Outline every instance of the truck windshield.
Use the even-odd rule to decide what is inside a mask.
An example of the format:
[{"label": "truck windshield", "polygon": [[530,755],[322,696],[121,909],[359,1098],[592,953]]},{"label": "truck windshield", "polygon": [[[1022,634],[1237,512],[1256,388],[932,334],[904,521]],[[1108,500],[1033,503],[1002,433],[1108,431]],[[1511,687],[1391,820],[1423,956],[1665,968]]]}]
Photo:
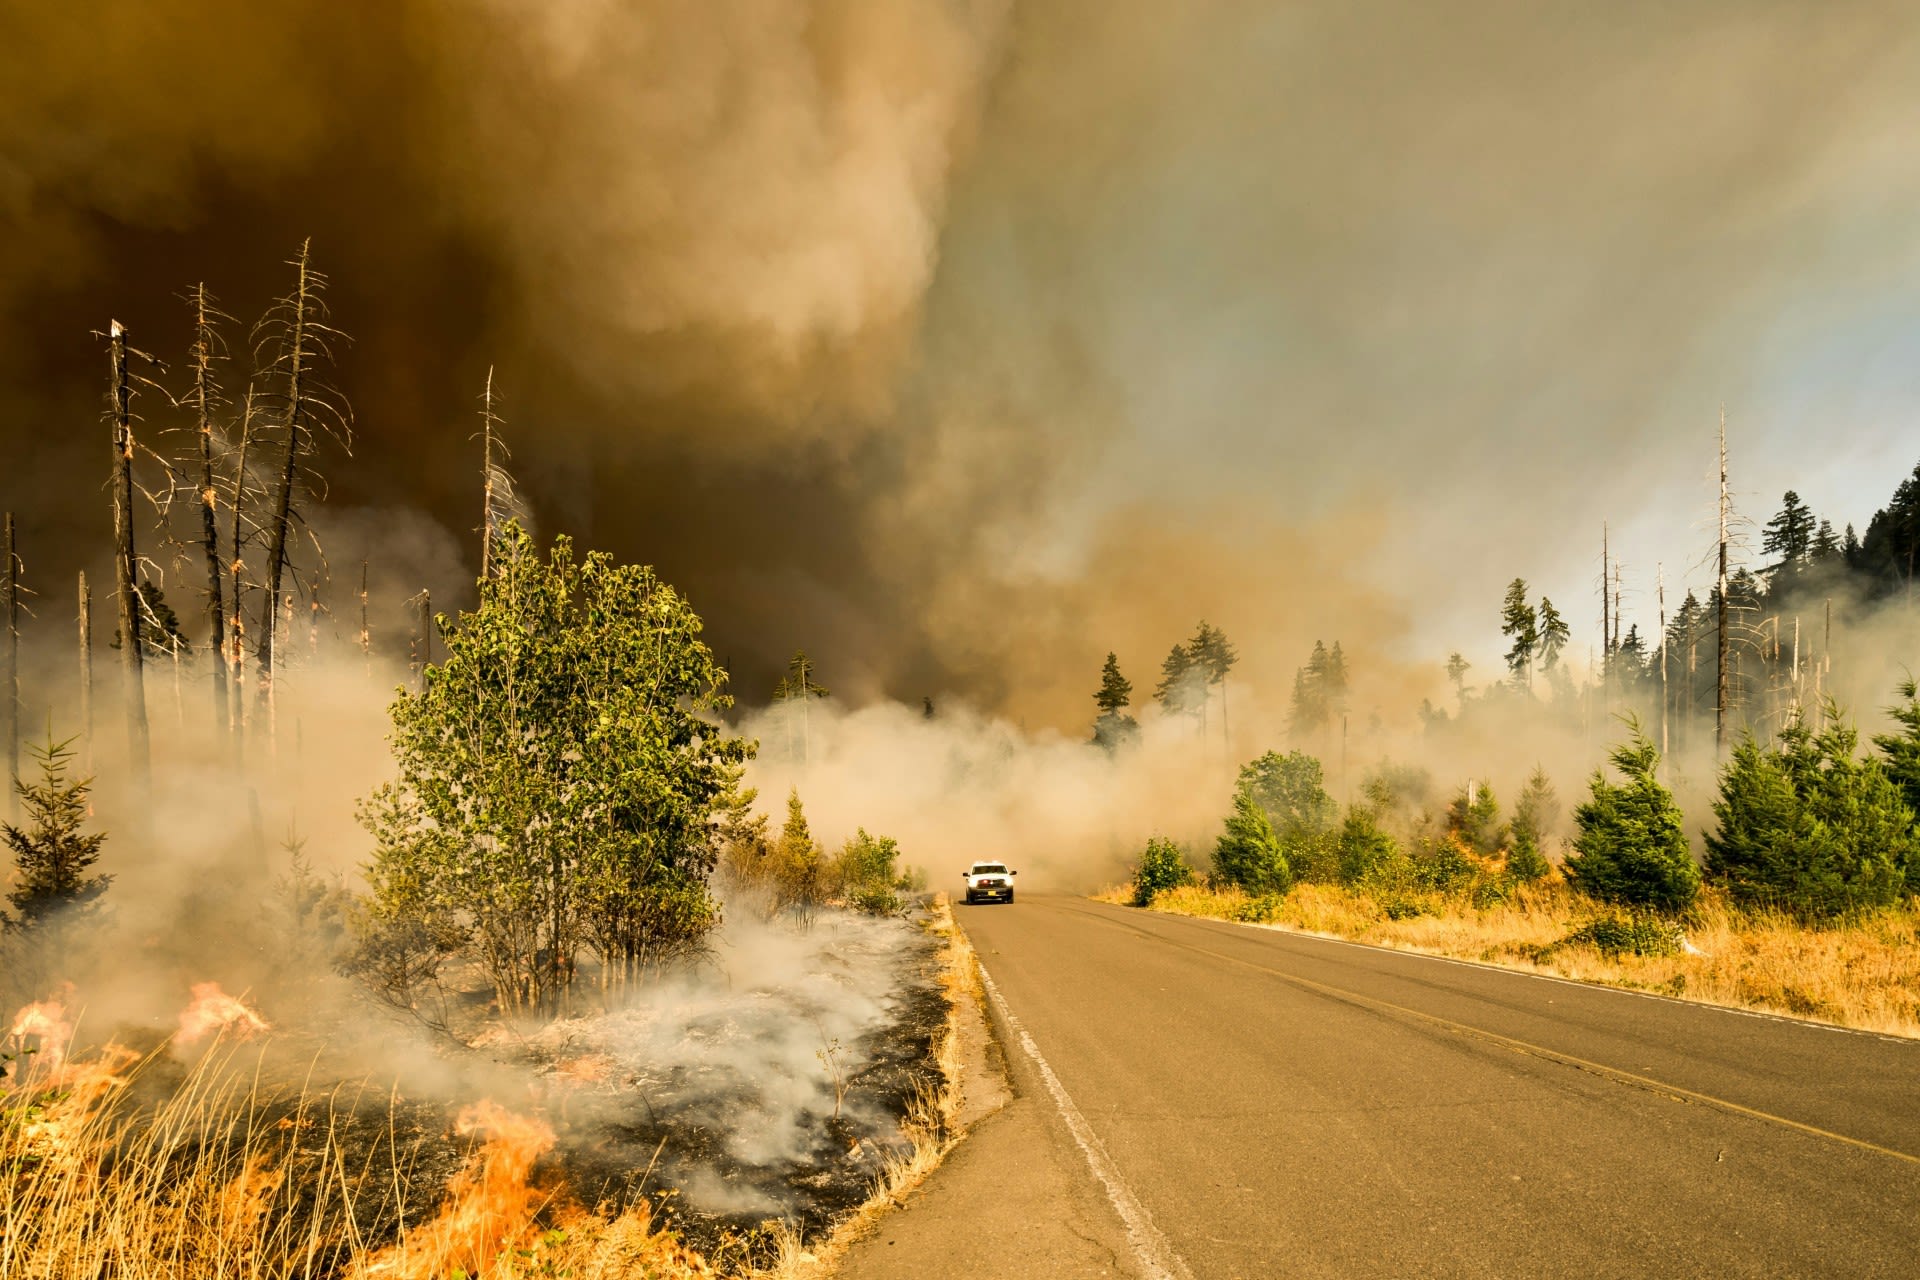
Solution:
[{"label": "truck windshield", "polygon": [[1006,874],[1006,869],[1003,865],[993,864],[975,864],[974,875],[997,875]]}]

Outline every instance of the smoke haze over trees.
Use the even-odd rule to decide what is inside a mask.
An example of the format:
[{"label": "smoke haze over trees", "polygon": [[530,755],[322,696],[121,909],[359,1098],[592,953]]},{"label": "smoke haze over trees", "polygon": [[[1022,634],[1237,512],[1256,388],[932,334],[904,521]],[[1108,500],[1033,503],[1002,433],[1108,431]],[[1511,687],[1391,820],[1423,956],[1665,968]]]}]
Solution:
[{"label": "smoke haze over trees", "polygon": [[[1488,9],[1453,19],[1415,5],[1186,7],[1175,21],[1140,3],[794,4],[772,18],[696,5],[498,4],[461,16],[415,0],[370,9],[351,29],[311,0],[264,8],[217,0],[154,9],[122,0],[80,25],[43,6],[7,3],[0,189],[12,250],[0,272],[0,436],[26,495],[62,495],[72,475],[97,473],[98,354],[85,335],[118,317],[148,351],[184,352],[190,320],[172,295],[201,277],[240,316],[285,290],[279,264],[306,234],[337,282],[331,304],[358,339],[337,377],[379,453],[332,468],[335,504],[377,522],[405,509],[441,594],[467,589],[468,468],[447,465],[472,430],[473,391],[498,364],[529,504],[592,545],[655,564],[699,605],[741,689],[768,689],[800,643],[831,661],[847,698],[950,693],[1060,726],[1080,723],[1086,672],[1111,648],[1140,675],[1202,614],[1241,640],[1244,677],[1284,713],[1288,677],[1316,636],[1341,636],[1357,668],[1436,661],[1516,572],[1565,611],[1576,663],[1595,629],[1587,530],[1614,519],[1642,637],[1654,629],[1645,584],[1657,554],[1690,559],[1715,406],[1728,403],[1740,485],[1765,494],[1789,487],[1892,571],[1902,534],[1867,521],[1892,462],[1875,445],[1808,456],[1809,437],[1890,439],[1915,400],[1898,306],[1920,278],[1920,187],[1899,143],[1920,92],[1914,39],[1892,5],[1629,7],[1566,22]],[[49,582],[79,569],[98,513],[21,500],[22,536]],[[1501,495],[1456,520],[1464,492]],[[1547,542],[1539,564],[1503,553]]]}]

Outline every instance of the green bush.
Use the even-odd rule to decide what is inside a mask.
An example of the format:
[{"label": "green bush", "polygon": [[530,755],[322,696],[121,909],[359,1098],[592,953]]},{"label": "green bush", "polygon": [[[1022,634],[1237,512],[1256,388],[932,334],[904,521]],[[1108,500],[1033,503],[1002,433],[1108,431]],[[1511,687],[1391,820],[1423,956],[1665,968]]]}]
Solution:
[{"label": "green bush", "polygon": [[900,892],[906,882],[897,870],[898,846],[893,838],[872,836],[862,828],[849,839],[836,858],[833,873],[839,884],[841,897],[850,908],[870,914],[885,915],[900,911],[903,902]]},{"label": "green bush", "polygon": [[1168,889],[1184,886],[1193,880],[1192,871],[1179,847],[1169,839],[1157,836],[1150,839],[1133,874],[1133,905],[1141,907],[1149,906],[1156,895]]},{"label": "green bush", "polygon": [[1376,902],[1389,920],[1396,921],[1416,918],[1433,913],[1433,905],[1430,899],[1418,893],[1396,888],[1385,888],[1374,891],[1373,896]]},{"label": "green bush", "polygon": [[1471,906],[1476,909],[1488,909],[1510,901],[1518,884],[1517,878],[1508,871],[1490,874],[1483,873],[1475,876],[1467,892]]},{"label": "green bush", "polygon": [[1665,956],[1677,954],[1682,947],[1683,935],[1678,926],[1657,916],[1637,914],[1628,916],[1606,915],[1597,917],[1571,932],[1559,945],[1591,945],[1606,955],[1615,956],[1626,953],[1644,956]]},{"label": "green bush", "polygon": [[1681,827],[1682,816],[1669,791],[1655,776],[1661,755],[1635,720],[1628,718],[1630,739],[1612,751],[1610,759],[1625,781],[1616,785],[1597,769],[1590,781],[1591,798],[1576,808],[1574,852],[1566,861],[1567,875],[1576,887],[1600,900],[1673,912],[1687,909],[1697,896],[1701,878]]},{"label": "green bush", "polygon": [[1479,782],[1463,787],[1450,804],[1447,816],[1447,831],[1470,851],[1489,856],[1500,848],[1503,836],[1497,802],[1490,786]]},{"label": "green bush", "polygon": [[1478,866],[1451,837],[1442,837],[1425,843],[1417,850],[1412,861],[1413,879],[1419,887],[1436,893],[1451,894],[1465,892],[1480,873]]},{"label": "green bush", "polygon": [[1286,895],[1278,893],[1263,893],[1237,903],[1229,910],[1229,918],[1238,922],[1269,923],[1279,918]]},{"label": "green bush", "polygon": [[1549,874],[1551,866],[1544,852],[1545,841],[1558,819],[1560,806],[1552,784],[1542,767],[1536,767],[1517,801],[1509,832],[1510,845],[1507,856],[1507,869],[1519,881],[1539,880]]}]

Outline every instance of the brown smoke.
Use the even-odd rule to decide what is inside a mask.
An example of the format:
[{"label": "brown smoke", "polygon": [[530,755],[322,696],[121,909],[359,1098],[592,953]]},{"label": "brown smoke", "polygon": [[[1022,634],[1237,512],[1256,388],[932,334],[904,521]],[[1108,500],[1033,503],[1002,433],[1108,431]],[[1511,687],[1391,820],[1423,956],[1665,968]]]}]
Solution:
[{"label": "brown smoke", "polygon": [[[1530,6],[1148,4],[817,0],[773,6],[591,0],[98,4],[86,11],[6,0],[0,47],[0,429],[32,574],[50,583],[99,554],[99,353],[86,334],[117,317],[161,355],[185,346],[174,290],[203,277],[243,316],[283,286],[280,262],[305,234],[336,281],[335,316],[356,338],[339,376],[360,413],[360,456],[330,463],[341,508],[421,508],[462,543],[474,521],[473,397],[496,364],[524,483],[542,524],[652,563],[691,592],[750,698],[804,644],[848,696],[966,696],[1050,723],[1078,724],[1100,655],[1114,647],[1137,681],[1204,614],[1242,644],[1250,683],[1279,690],[1314,638],[1342,638],[1380,670],[1476,640],[1507,577],[1542,581],[1584,630],[1589,529],[1650,515],[1671,547],[1719,400],[1751,427],[1754,488],[1777,493],[1805,458],[1785,443],[1808,424],[1764,413],[1781,326],[1848,318],[1920,276],[1919,192],[1903,150],[1920,97],[1913,30],[1896,5],[1623,5],[1555,17]],[[1861,520],[1877,493],[1834,517]]]}]

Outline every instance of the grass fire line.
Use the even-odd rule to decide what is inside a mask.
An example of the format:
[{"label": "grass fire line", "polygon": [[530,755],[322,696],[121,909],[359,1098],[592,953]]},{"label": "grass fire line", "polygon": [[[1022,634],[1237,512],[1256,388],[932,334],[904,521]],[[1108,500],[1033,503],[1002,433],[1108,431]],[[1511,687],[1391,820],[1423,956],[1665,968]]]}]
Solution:
[{"label": "grass fire line", "polygon": [[[0,1091],[0,1274],[57,1276],[107,1273],[142,1280],[277,1280],[311,1276],[432,1280],[452,1274],[494,1280],[530,1275],[704,1277],[725,1274],[780,1280],[823,1274],[878,1214],[924,1180],[959,1138],[958,1008],[976,978],[972,954],[943,897],[934,900],[924,927],[939,944],[930,961],[946,1011],[895,1142],[882,1154],[867,1197],[821,1235],[809,1238],[788,1221],[772,1223],[757,1247],[712,1261],[691,1249],[648,1198],[582,1204],[553,1160],[560,1139],[552,1117],[484,1097],[461,1107],[450,1128],[461,1151],[436,1196],[419,1188],[434,1168],[432,1135],[412,1134],[391,1104],[367,1126],[364,1088],[280,1084],[266,1057],[272,1026],[260,1012],[213,981],[195,984],[172,1032],[143,1052],[116,1042],[84,1048],[73,995],[27,1004],[7,1023]],[[556,1065],[555,1076],[586,1087],[603,1082],[609,1062],[583,1057]]]}]

